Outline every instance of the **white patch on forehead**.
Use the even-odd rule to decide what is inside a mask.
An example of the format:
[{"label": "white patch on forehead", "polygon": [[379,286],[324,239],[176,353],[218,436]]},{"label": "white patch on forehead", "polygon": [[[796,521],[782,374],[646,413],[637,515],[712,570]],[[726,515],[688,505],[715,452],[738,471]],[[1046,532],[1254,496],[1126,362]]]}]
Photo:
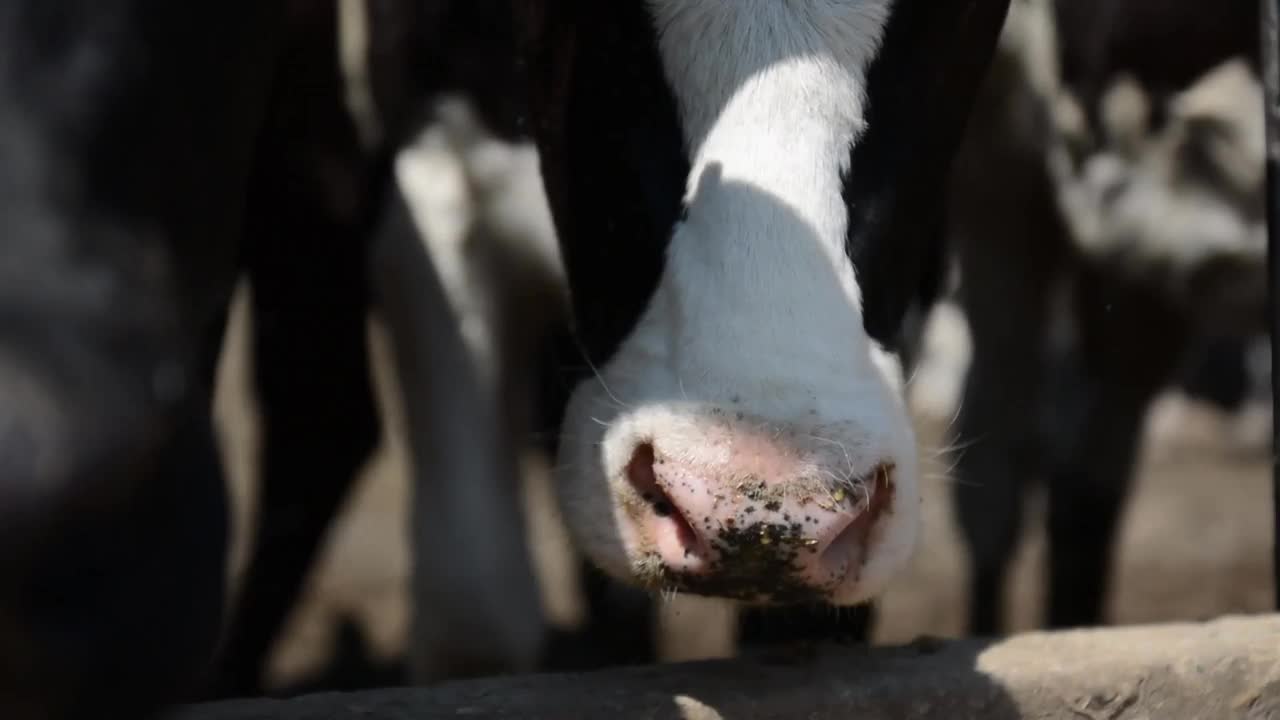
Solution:
[{"label": "white patch on forehead", "polygon": [[[784,208],[809,225],[823,246],[804,249],[848,270],[841,277],[854,302],[861,305],[843,247],[848,215],[840,190],[853,142],[864,127],[863,114],[866,68],[874,57],[889,14],[890,0],[649,0],[665,70],[680,112],[683,134],[692,165],[686,196],[691,218],[717,224],[716,236],[739,247],[749,247],[755,265],[772,264],[784,272],[789,254],[795,253],[793,233],[781,233],[769,216]],[[705,172],[713,166],[719,174],[717,186],[730,184],[759,190],[774,202],[744,202],[742,194],[730,199],[703,183]],[[709,191],[700,197],[700,185]],[[717,246],[716,254],[729,249]]]},{"label": "white patch on forehead", "polygon": [[[687,183],[687,219],[674,230],[659,299],[682,327],[678,334],[710,353],[730,348],[741,357],[759,359],[776,355],[779,348],[809,358],[793,369],[807,376],[858,372],[870,350],[863,326],[859,285],[845,248],[848,214],[841,188],[852,145],[864,128],[865,71],[875,56],[889,14],[890,0],[650,0],[662,61],[679,110],[692,169]],[[754,371],[744,369],[735,380],[767,370],[768,362]]]},{"label": "white patch on forehead", "polygon": [[[665,69],[681,111],[684,134],[691,148],[697,148],[718,120],[729,119],[732,102],[738,100],[736,111],[786,121],[812,118],[816,123],[841,116],[846,123],[860,123],[865,69],[877,51],[881,33],[889,15],[890,0],[713,0],[648,0],[659,35],[659,44]],[[805,80],[800,88],[768,79],[773,72]],[[751,109],[748,99],[771,97],[776,102]],[[745,86],[743,81],[758,73],[757,81]]]}]

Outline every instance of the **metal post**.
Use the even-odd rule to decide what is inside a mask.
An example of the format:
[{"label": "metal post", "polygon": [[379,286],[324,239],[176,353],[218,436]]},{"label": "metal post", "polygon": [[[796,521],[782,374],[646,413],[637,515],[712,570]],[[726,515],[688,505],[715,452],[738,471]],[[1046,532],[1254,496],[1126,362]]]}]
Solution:
[{"label": "metal post", "polygon": [[[1266,133],[1267,232],[1268,244],[1267,250],[1269,299],[1269,324],[1271,347],[1271,359],[1273,418],[1280,409],[1280,0],[1260,0],[1262,8],[1261,51],[1265,97]],[[1280,432],[1276,432],[1280,424],[1273,419],[1273,452],[1272,456],[1273,492],[1273,562],[1275,602],[1280,609],[1280,461]]]}]

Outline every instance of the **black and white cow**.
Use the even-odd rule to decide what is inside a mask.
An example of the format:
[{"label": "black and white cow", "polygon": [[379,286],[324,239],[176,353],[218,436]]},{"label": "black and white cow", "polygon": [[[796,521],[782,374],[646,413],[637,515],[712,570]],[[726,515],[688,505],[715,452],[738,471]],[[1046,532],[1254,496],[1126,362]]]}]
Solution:
[{"label": "black and white cow", "polygon": [[1003,2],[928,6],[906,2],[582,3],[528,8],[532,120],[569,281],[577,332],[593,372],[575,389],[564,420],[557,482],[567,522],[580,547],[611,576],[655,590],[672,589],[758,602],[851,605],[873,598],[911,553],[918,521],[917,460],[913,436],[901,399],[902,374],[893,353],[904,313],[937,263],[937,217],[949,155],[1006,9]]},{"label": "black and white cow", "polygon": [[[573,301],[577,334],[596,373],[577,387],[563,424],[561,490],[569,526],[593,562],[630,583],[754,601],[847,605],[871,599],[906,558],[916,535],[916,460],[893,352],[903,315],[936,270],[943,180],[1008,0],[970,0],[943,5],[909,0],[517,3],[537,139]],[[225,547],[225,499],[209,424],[210,366],[237,270],[248,269],[254,292],[256,377],[265,422],[263,534],[305,538],[266,544],[250,562],[250,579],[292,587],[377,433],[364,345],[366,235],[381,209],[390,159],[366,156],[334,92],[332,6],[301,2],[184,5],[148,0],[49,3],[11,0],[0,4],[3,223],[0,357],[0,713],[7,718],[136,717],[191,690],[211,654],[221,619]],[[266,604],[245,607],[236,627],[268,626],[291,598],[276,592]],[[228,648],[252,656],[258,635],[231,636]]]},{"label": "black and white cow", "polygon": [[994,634],[1001,627],[1003,580],[1019,539],[1025,491],[1034,477],[1048,482],[1048,626],[1097,625],[1103,616],[1113,544],[1137,453],[1146,410],[1154,394],[1178,378],[1189,348],[1212,334],[1259,332],[1265,295],[1261,217],[1260,105],[1246,65],[1218,67],[1235,56],[1257,59],[1258,6],[1248,2],[1210,8],[1197,2],[1018,0],[956,165],[949,227],[961,268],[960,298],[972,333],[973,357],[957,419],[956,513],[970,549],[972,577],[969,631]]}]

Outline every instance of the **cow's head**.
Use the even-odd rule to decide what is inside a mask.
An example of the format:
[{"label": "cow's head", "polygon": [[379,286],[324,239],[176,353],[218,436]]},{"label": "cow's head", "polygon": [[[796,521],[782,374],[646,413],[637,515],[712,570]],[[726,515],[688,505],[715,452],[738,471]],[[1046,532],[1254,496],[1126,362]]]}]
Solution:
[{"label": "cow's head", "polygon": [[1091,131],[1084,119],[1086,114],[1073,94],[1063,91],[1058,114],[1059,141],[1050,148],[1050,160],[1062,212],[1079,251],[1098,266],[1155,290],[1209,330],[1253,332],[1263,323],[1267,288],[1266,257],[1263,98],[1261,81],[1245,61],[1236,58],[1212,68],[1187,88],[1166,98],[1153,97],[1135,77],[1122,72],[1106,89],[1099,102],[1097,131]]},{"label": "cow's head", "polygon": [[853,604],[873,596],[908,558],[918,532],[918,466],[914,435],[901,398],[903,378],[895,353],[904,311],[936,281],[941,190],[950,159],[1007,9],[1008,0],[630,0],[615,2],[526,3],[534,128],[572,292],[577,330],[591,369],[573,394],[563,425],[558,482],[563,510],[580,547],[604,570],[632,583],[760,602]]}]

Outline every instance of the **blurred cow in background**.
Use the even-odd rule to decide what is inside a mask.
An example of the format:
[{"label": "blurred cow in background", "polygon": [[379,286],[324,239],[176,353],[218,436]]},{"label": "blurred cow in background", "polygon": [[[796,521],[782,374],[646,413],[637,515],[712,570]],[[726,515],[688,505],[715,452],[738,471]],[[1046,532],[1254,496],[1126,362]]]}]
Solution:
[{"label": "blurred cow in background", "polygon": [[1212,8],[1195,2],[1017,0],[960,158],[950,195],[950,233],[959,253],[959,296],[972,336],[972,361],[958,411],[955,499],[972,563],[970,631],[986,634],[1000,629],[1004,578],[1017,544],[1029,480],[1047,479],[1049,511],[1049,626],[1060,627],[1101,622],[1113,546],[1148,405],[1156,392],[1179,378],[1193,349],[1222,338],[1246,338],[1262,329],[1265,293],[1261,99],[1256,72],[1257,6],[1247,2]]}]

